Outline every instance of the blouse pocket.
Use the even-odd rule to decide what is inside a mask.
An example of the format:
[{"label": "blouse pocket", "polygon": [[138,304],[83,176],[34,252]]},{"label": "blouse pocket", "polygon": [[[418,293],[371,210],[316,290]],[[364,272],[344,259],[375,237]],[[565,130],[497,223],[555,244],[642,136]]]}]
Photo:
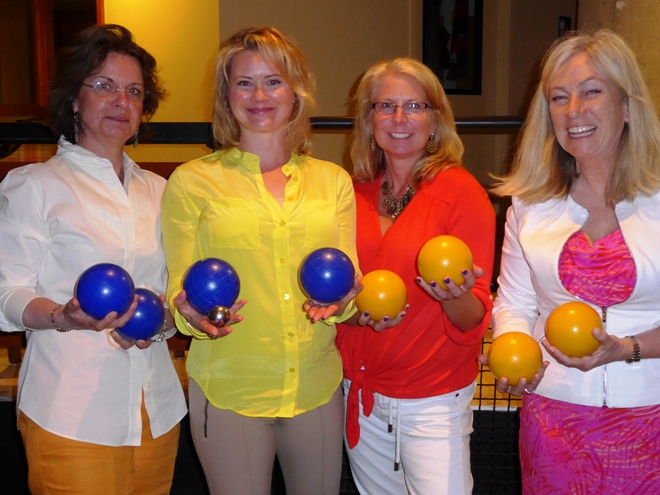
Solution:
[{"label": "blouse pocket", "polygon": [[258,215],[250,202],[240,198],[207,199],[206,207],[201,213],[199,230],[201,243],[207,241],[208,245],[213,248],[256,249],[260,248]]},{"label": "blouse pocket", "polygon": [[[648,367],[649,370],[651,375],[657,378],[660,378],[660,359],[656,359],[652,358],[652,359],[643,360],[641,361],[644,365]],[[633,366],[632,363],[631,366]]]},{"label": "blouse pocket", "polygon": [[336,210],[336,204],[325,200],[312,200],[308,206],[304,246],[308,248],[315,249],[326,247],[339,248],[339,225]]}]

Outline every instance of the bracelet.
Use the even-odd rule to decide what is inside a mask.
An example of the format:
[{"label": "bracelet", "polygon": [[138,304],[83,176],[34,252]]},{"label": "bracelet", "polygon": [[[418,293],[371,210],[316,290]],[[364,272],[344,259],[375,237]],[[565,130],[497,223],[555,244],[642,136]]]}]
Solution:
[{"label": "bracelet", "polygon": [[629,364],[639,362],[641,358],[641,353],[640,346],[635,336],[631,335],[632,336],[627,336],[628,340],[629,338],[633,345],[633,353],[631,358],[626,360],[625,362]]},{"label": "bracelet", "polygon": [[55,322],[54,317],[55,313],[58,309],[62,307],[62,305],[58,303],[52,310],[50,314],[50,318],[51,322],[54,327],[55,330],[59,332],[68,332],[72,330],[71,328],[63,328],[58,326]]},{"label": "bracelet", "polygon": [[165,338],[165,334],[167,330],[167,321],[168,320],[164,319],[163,324],[159,333],[152,340],[156,342],[161,342],[166,339]]}]

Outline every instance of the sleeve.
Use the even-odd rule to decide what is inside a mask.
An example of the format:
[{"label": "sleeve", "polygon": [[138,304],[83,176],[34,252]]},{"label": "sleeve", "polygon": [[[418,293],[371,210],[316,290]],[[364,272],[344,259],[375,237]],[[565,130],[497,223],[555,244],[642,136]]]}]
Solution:
[{"label": "sleeve", "polygon": [[443,313],[444,322],[448,337],[458,345],[471,345],[481,340],[488,329],[491,321],[491,312],[493,304],[490,284],[492,279],[495,239],[495,213],[487,194],[478,182],[470,175],[469,180],[457,185],[458,194],[453,209],[447,221],[446,233],[462,240],[466,243],[472,252],[474,264],[484,269],[486,273],[478,279],[471,292],[481,301],[485,309],[485,313],[480,324],[469,332],[462,332],[456,328]]},{"label": "sleeve", "polygon": [[526,333],[532,335],[533,329],[538,316],[538,306],[536,294],[533,287],[530,268],[525,258],[518,236],[517,213],[519,201],[514,198],[512,206],[508,209],[502,253],[500,275],[498,279],[499,286],[496,300],[494,304],[493,319],[494,338],[506,332],[515,331]]},{"label": "sleeve", "polygon": [[25,169],[11,171],[0,185],[0,246],[2,246],[0,257],[0,331],[25,331],[22,321],[23,312],[30,301],[38,297],[37,290],[39,278],[39,269],[42,265],[44,251],[48,250],[49,240],[46,224],[41,213],[42,200],[29,179]]},{"label": "sleeve", "polygon": [[184,176],[179,170],[175,170],[168,181],[163,195],[161,209],[162,233],[167,266],[169,275],[166,297],[177,328],[183,333],[201,339],[208,339],[207,335],[191,326],[183,316],[179,313],[174,300],[181,290],[181,281],[188,267],[193,263],[196,243],[199,218],[199,210],[191,199],[186,193],[186,187],[183,180]]},{"label": "sleeve", "polygon": [[[339,172],[337,183],[337,212],[340,236],[338,249],[347,254],[353,263],[356,271],[356,275],[360,275],[356,246],[356,206],[355,195],[351,178],[342,168],[336,165]],[[330,325],[344,321],[351,317],[358,310],[353,300],[346,307],[342,314],[322,321]]]}]

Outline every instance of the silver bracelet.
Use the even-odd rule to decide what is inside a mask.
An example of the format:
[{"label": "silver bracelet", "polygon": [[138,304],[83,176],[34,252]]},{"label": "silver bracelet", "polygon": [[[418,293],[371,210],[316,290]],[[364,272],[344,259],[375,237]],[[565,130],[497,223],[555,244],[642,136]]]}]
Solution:
[{"label": "silver bracelet", "polygon": [[164,319],[163,324],[159,333],[154,339],[153,337],[153,341],[157,342],[161,342],[166,339],[165,338],[165,334],[167,330],[167,321],[168,320]]},{"label": "silver bracelet", "polygon": [[52,310],[50,314],[50,318],[51,322],[54,327],[55,330],[59,332],[68,332],[72,330],[71,328],[64,328],[60,327],[56,324],[54,319],[55,313],[58,309],[62,307],[62,305],[58,303]]},{"label": "silver bracelet", "polygon": [[631,335],[626,337],[632,342],[633,348],[633,353],[630,359],[625,360],[626,363],[630,364],[639,362],[641,359],[641,352],[639,343],[634,335]]}]

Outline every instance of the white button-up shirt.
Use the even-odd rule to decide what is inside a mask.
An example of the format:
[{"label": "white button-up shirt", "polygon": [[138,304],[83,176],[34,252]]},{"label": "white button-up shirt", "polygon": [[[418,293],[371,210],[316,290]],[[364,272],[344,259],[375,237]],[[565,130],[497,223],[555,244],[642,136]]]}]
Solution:
[{"label": "white button-up shirt", "polygon": [[118,264],[130,273],[137,287],[146,287],[159,294],[165,293],[167,277],[160,228],[160,202],[165,183],[164,179],[140,168],[124,154],[125,182],[121,184],[109,161],[60,138],[58,153],[44,164],[32,164],[10,171],[0,186],[0,331],[27,331],[27,348],[19,376],[18,408],[43,428],[62,437],[108,446],[139,445],[142,431],[140,410],[143,396],[154,438],[164,434],[177,424],[186,413],[185,399],[165,341],[155,342],[145,351],[134,346],[124,351],[105,331],[77,330],[64,333],[53,330],[29,330],[22,325],[22,314],[29,302],[38,297],[45,297],[62,304],[73,298],[76,279],[89,266],[103,262]]}]

